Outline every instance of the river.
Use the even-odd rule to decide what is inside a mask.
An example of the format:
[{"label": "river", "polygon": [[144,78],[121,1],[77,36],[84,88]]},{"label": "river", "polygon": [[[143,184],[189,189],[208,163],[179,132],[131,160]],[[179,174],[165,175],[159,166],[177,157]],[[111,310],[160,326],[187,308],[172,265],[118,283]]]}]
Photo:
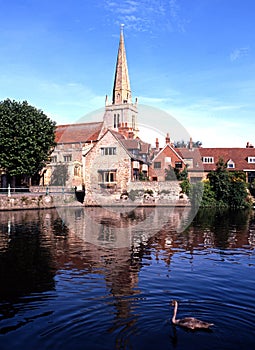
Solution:
[{"label": "river", "polygon": [[[72,350],[117,349],[204,349],[249,349],[255,347],[255,305],[254,301],[255,281],[255,221],[254,212],[238,211],[234,212],[224,211],[200,210],[195,217],[187,209],[175,208],[136,208],[125,211],[105,208],[69,208],[61,209],[0,212],[0,350],[19,349],[33,350],[50,349]],[[192,316],[215,324],[210,331],[190,331],[172,325],[171,321],[173,310],[171,303],[173,299],[179,300],[178,317]]]}]

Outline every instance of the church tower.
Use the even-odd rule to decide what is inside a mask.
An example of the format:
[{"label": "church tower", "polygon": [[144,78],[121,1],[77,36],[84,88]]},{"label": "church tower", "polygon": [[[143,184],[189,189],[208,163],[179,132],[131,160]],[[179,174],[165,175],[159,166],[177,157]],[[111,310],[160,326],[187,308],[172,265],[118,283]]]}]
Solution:
[{"label": "church tower", "polygon": [[138,132],[137,123],[137,99],[134,105],[132,102],[132,96],[129,77],[128,70],[125,47],[124,42],[124,38],[123,29],[124,25],[121,25],[119,46],[116,65],[114,82],[112,100],[111,104],[108,103],[108,99],[106,95],[105,111],[104,118],[104,123],[105,127],[117,131],[123,135],[128,138],[135,138]]}]

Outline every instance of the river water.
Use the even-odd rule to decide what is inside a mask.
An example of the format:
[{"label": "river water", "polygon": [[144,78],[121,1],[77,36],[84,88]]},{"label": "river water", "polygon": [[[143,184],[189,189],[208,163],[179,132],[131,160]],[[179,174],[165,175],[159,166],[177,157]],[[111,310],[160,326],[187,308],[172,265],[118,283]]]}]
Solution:
[{"label": "river water", "polygon": [[[253,212],[229,212],[199,211],[193,220],[191,213],[175,208],[138,208],[125,212],[103,208],[67,208],[69,209],[0,212],[0,349],[62,349],[89,349],[164,349],[255,349],[255,218]],[[193,316],[215,324],[210,331],[187,331],[171,324],[172,310],[171,299],[179,300],[178,317]]]}]

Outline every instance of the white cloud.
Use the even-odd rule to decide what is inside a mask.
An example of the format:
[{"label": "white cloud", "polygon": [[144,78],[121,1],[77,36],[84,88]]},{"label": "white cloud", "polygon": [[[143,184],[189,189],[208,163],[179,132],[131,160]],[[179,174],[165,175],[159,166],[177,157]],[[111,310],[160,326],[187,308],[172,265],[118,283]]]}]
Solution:
[{"label": "white cloud", "polygon": [[248,56],[249,52],[249,48],[247,47],[243,47],[241,48],[237,48],[232,51],[230,55],[230,58],[231,62],[237,61],[238,60],[242,58],[243,57]]},{"label": "white cloud", "polygon": [[149,32],[161,29],[170,30],[185,31],[185,21],[181,16],[181,9],[177,0],[142,0],[138,1],[132,0],[123,0],[122,2],[118,2],[111,0],[105,0],[105,9],[115,18],[115,22],[119,23],[123,23],[129,28],[135,31],[144,31]]}]

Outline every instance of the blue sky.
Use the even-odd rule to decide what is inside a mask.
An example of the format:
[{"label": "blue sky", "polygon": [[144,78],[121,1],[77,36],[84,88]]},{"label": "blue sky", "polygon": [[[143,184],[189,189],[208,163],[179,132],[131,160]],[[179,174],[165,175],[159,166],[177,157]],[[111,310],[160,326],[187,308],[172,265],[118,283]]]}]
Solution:
[{"label": "blue sky", "polygon": [[[175,118],[195,140],[201,140],[204,147],[244,147],[247,141],[255,144],[254,122],[255,104],[255,27],[254,23],[255,1],[251,0],[73,0],[0,0],[0,101],[9,98],[21,101],[26,100],[37,108],[41,109],[59,124],[78,122],[81,117],[104,106],[105,94],[111,95],[119,38],[119,25],[125,23],[124,35],[133,97],[138,97],[138,102],[165,111]],[[167,116],[156,118],[151,116],[141,115],[141,122],[162,131],[174,134]]]}]

